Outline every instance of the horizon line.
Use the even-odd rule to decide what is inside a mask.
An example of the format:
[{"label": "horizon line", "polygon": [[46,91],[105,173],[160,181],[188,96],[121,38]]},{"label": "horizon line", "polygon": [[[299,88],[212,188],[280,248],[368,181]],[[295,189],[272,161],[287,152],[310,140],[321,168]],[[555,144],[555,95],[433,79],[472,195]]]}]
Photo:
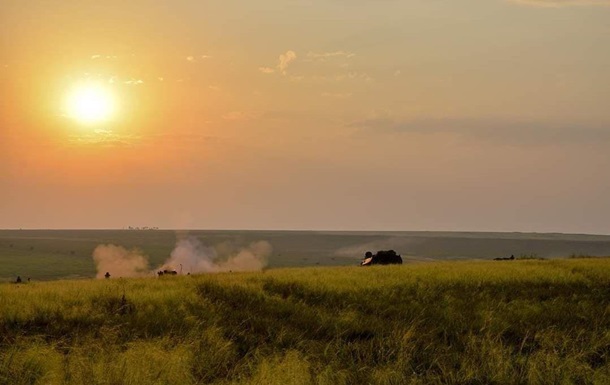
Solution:
[{"label": "horizon line", "polygon": [[610,234],[604,233],[567,232],[555,231],[533,231],[513,230],[505,231],[491,230],[487,231],[483,230],[382,230],[376,229],[359,230],[347,229],[343,230],[339,229],[233,229],[211,228],[172,228],[150,227],[143,226],[130,228],[126,227],[120,228],[0,228],[0,231],[207,231],[230,232],[294,232],[340,232],[363,233],[377,232],[378,233],[471,233],[504,234],[544,234],[549,235],[553,234],[560,235],[579,235],[602,236],[610,236]]}]

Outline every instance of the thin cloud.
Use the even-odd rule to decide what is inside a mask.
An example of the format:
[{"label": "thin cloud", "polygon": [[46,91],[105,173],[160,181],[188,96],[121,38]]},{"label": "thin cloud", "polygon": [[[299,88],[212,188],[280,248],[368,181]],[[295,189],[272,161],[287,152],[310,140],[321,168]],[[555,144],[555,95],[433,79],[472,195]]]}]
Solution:
[{"label": "thin cloud", "polygon": [[144,83],[144,81],[140,79],[131,79],[123,82],[125,83],[123,84],[132,85],[139,85]]},{"label": "thin cloud", "polygon": [[301,75],[291,75],[290,80],[297,82],[306,81],[322,83],[342,82],[353,81],[359,81],[368,83],[375,81],[372,77],[364,72],[353,71],[349,72],[344,72],[328,75],[313,75],[309,76]]},{"label": "thin cloud", "polygon": [[352,80],[361,80],[366,82],[370,82],[374,79],[367,74],[368,73],[360,72],[353,71],[351,72],[340,74],[335,76],[335,80],[337,81]]},{"label": "thin cloud", "polygon": [[269,67],[258,67],[259,71],[265,74],[272,74],[278,72],[283,75],[287,75],[287,69],[290,64],[291,63],[296,60],[297,56],[295,52],[291,50],[289,50],[279,55],[279,62],[275,68]]},{"label": "thin cloud", "polygon": [[222,119],[230,121],[245,121],[254,120],[260,118],[262,114],[260,112],[254,111],[232,111],[222,115]]},{"label": "thin cloud", "polygon": [[279,71],[281,71],[284,75],[286,74],[286,70],[290,63],[296,60],[297,56],[295,52],[291,50],[290,50],[285,53],[281,54],[279,57],[279,63],[277,67]]},{"label": "thin cloud", "polygon": [[179,144],[184,143],[202,142],[206,142],[217,141],[218,137],[196,133],[184,133],[180,134],[176,133],[161,133],[152,135],[150,137],[161,140],[165,143]]},{"label": "thin cloud", "polygon": [[327,52],[318,53],[310,51],[307,55],[308,59],[319,61],[325,61],[331,58],[351,58],[355,56],[355,53],[340,50],[339,51]]},{"label": "thin cloud", "polygon": [[539,7],[556,8],[560,7],[579,6],[610,6],[610,0],[508,0],[508,1],[524,5]]},{"label": "thin cloud", "polygon": [[211,59],[212,57],[211,55],[203,54],[201,55],[190,55],[186,57],[186,59],[187,61],[192,63],[197,62],[203,60]]},{"label": "thin cloud", "polygon": [[90,133],[69,136],[69,144],[77,146],[89,146],[112,147],[130,147],[142,141],[142,137],[135,135],[126,135],[114,133],[112,130],[96,130]]},{"label": "thin cloud", "polygon": [[561,144],[606,143],[610,141],[610,127],[606,125],[574,122],[570,123],[542,122],[532,122],[516,120],[472,119],[465,118],[396,120],[389,118],[376,118],[350,123],[348,127],[357,128],[362,132],[436,134],[450,134],[508,145],[546,145]]},{"label": "thin cloud", "polygon": [[93,54],[95,55],[91,55],[90,58],[92,60],[99,60],[103,59],[110,60],[116,59],[119,57],[115,55],[107,55]]},{"label": "thin cloud", "polygon": [[259,71],[266,74],[271,74],[275,72],[275,70],[274,68],[266,67],[259,67]]}]

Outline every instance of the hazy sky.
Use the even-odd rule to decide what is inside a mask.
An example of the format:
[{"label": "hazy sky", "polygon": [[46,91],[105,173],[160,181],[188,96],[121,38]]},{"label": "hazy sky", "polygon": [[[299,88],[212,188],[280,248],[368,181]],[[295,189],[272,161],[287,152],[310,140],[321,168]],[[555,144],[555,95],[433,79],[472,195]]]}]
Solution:
[{"label": "hazy sky", "polygon": [[[86,1],[0,0],[0,228],[120,228],[130,225],[169,228],[266,229],[551,231],[610,234],[610,0],[360,0]],[[71,89],[84,81],[103,83],[118,107],[111,120],[86,125],[70,116],[65,101]]]}]

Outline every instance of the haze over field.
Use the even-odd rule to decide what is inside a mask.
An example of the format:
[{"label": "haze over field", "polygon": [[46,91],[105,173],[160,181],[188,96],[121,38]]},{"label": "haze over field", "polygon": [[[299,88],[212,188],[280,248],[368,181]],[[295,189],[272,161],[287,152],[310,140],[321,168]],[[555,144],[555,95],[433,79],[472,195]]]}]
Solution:
[{"label": "haze over field", "polygon": [[[138,248],[128,249],[122,246],[111,244],[100,244],[93,251],[93,258],[97,272],[96,278],[105,278],[110,271],[123,277],[142,277],[169,272],[182,274],[253,271],[260,271],[267,266],[267,259],[272,251],[272,246],[266,241],[254,242],[245,247],[235,248],[227,243],[214,247],[206,246],[197,238],[193,236],[180,235],[177,239],[175,247],[165,261],[154,269],[149,262],[149,256]],[[224,248],[224,256],[222,252]]]},{"label": "haze over field", "polygon": [[610,9],[608,1],[571,0],[309,1],[143,1],[0,1],[0,228],[122,228],[129,225],[167,228],[250,229],[423,230],[531,231],[610,234],[610,108]]},{"label": "haze over field", "polygon": [[514,256],[518,258],[542,258],[551,259],[575,256],[601,257],[610,255],[610,236],[562,234],[428,232],[337,232],[315,231],[198,231],[180,232],[159,230],[154,231],[106,230],[0,230],[0,282],[12,280],[19,276],[40,280],[103,277],[107,271],[114,277],[153,276],[160,270],[173,270],[183,274],[191,273],[253,271],[291,267],[338,266],[358,266],[367,251],[394,249],[402,256],[404,263],[456,260],[489,260]]}]

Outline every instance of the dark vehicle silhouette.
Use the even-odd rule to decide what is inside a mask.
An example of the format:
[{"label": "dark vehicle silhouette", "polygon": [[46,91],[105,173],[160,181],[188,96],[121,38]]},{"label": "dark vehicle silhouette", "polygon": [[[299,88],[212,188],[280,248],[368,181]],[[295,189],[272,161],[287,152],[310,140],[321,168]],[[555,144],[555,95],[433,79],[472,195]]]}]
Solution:
[{"label": "dark vehicle silhouette", "polygon": [[403,262],[401,256],[397,254],[394,250],[389,250],[385,251],[381,250],[374,254],[369,251],[366,252],[364,257],[361,263],[361,266],[379,265],[398,264],[402,264]]},{"label": "dark vehicle silhouette", "polygon": [[157,275],[160,277],[164,275],[177,275],[178,273],[178,272],[174,270],[170,270],[164,269],[166,270],[161,270],[157,272]]}]

